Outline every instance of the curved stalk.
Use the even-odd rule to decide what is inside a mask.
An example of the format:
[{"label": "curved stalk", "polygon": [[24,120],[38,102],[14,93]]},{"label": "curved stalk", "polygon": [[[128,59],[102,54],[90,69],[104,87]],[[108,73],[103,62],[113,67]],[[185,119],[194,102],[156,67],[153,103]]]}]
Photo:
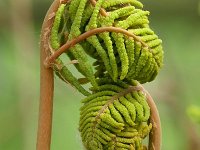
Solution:
[{"label": "curved stalk", "polygon": [[159,150],[161,149],[162,137],[161,124],[159,115],[158,110],[154,101],[150,94],[149,94],[147,90],[145,90],[143,86],[140,85],[141,89],[146,93],[147,101],[149,105],[151,112],[150,121],[152,124],[152,129],[149,136],[149,143],[148,150]]},{"label": "curved stalk", "polygon": [[112,32],[121,33],[129,37],[133,38],[137,41],[141,43],[144,47],[147,47],[151,52],[151,50],[148,45],[144,42],[138,37],[135,34],[131,33],[124,29],[116,27],[102,27],[94,29],[88,31],[84,33],[72,40],[67,42],[63,45],[57,50],[48,58],[45,60],[44,64],[47,68],[51,66],[52,62],[53,64],[54,62],[61,54],[65,52],[78,43],[79,43],[84,40],[93,35],[105,32]]},{"label": "curved stalk", "polygon": [[50,52],[49,53],[48,41],[51,28],[53,21],[53,16],[57,10],[58,7],[60,3],[58,0],[55,0],[51,6],[44,20],[41,33],[40,52],[40,57],[41,55],[40,62],[40,101],[39,120],[38,124],[37,145],[37,150],[50,150],[51,138],[52,121],[53,103],[54,79],[53,70],[52,68],[46,68],[43,64],[44,60],[49,56]]}]

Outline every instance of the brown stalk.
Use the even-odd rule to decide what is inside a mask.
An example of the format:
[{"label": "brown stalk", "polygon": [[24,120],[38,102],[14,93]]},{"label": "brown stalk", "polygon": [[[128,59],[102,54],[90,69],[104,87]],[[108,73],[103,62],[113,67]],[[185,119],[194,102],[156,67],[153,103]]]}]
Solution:
[{"label": "brown stalk", "polygon": [[[48,58],[45,60],[44,64],[46,67],[50,67],[53,62],[54,64],[54,62],[60,55],[68,50],[69,50],[70,47],[72,47],[77,44],[93,35],[105,32],[112,32],[121,33],[129,37],[133,38],[137,41],[141,43],[143,46],[148,48],[148,45],[144,42],[137,36],[135,34],[131,33],[124,29],[116,27],[99,27],[101,28],[96,28],[88,31],[75,38],[70,41],[67,42],[63,45],[57,50]],[[151,51],[150,48],[149,50]]]},{"label": "brown stalk", "polygon": [[[66,4],[67,0],[55,0],[52,4],[50,8],[45,17],[42,29],[41,36],[41,41],[40,45],[41,51],[41,58],[40,63],[41,67],[40,88],[40,105],[39,120],[38,127],[37,146],[37,150],[50,150],[51,138],[52,119],[53,105],[54,78],[53,69],[49,65],[58,57],[68,49],[75,44],[80,42],[88,37],[98,33],[107,31],[108,32],[116,32],[125,34],[136,39],[139,37],[134,35],[123,29],[114,27],[107,27],[94,29],[87,32],[83,34],[62,46],[60,49],[51,55],[51,51],[49,45],[49,38],[55,14],[61,2]],[[147,100],[151,110],[151,116],[150,121],[153,126],[153,128],[150,134],[149,141],[149,150],[160,150],[161,136],[161,131],[159,115],[155,104],[149,93],[145,91],[143,87],[141,86],[143,90],[147,95]],[[104,9],[101,9],[101,15],[107,15]],[[96,0],[91,0],[92,4],[96,4]],[[45,66],[44,64],[45,61]]]},{"label": "brown stalk", "polygon": [[158,110],[154,101],[150,94],[149,95],[148,90],[147,92],[141,84],[140,86],[142,90],[146,95],[148,104],[150,108],[151,112],[150,121],[152,124],[152,129],[149,136],[149,141],[148,150],[161,150],[162,137],[161,124]]},{"label": "brown stalk", "polygon": [[43,64],[44,60],[50,55],[50,52],[48,44],[49,36],[52,24],[53,24],[53,19],[58,8],[60,3],[59,0],[55,0],[48,11],[44,20],[41,33],[40,52],[40,101],[39,120],[38,127],[37,144],[36,149],[39,150],[50,150],[51,138],[52,122],[53,102],[54,81],[53,69],[51,68],[46,68]]}]

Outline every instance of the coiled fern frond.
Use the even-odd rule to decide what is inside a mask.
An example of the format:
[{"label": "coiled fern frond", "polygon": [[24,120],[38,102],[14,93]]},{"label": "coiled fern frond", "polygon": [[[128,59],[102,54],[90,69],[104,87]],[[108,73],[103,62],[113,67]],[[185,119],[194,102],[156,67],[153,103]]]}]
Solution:
[{"label": "coiled fern frond", "polygon": [[[65,52],[76,68],[82,75],[82,77],[76,77],[69,68],[64,57],[57,58],[52,64],[55,71],[59,78],[75,87],[80,92],[87,97],[82,101],[83,105],[80,110],[80,125],[79,129],[81,134],[83,143],[88,150],[115,150],[120,149],[141,150],[146,149],[143,143],[143,139],[148,135],[152,127],[152,123],[149,123],[150,113],[150,108],[148,105],[145,92],[140,87],[139,83],[144,83],[152,81],[157,75],[160,68],[161,68],[163,59],[162,42],[150,27],[148,18],[149,12],[142,10],[143,4],[136,0],[70,0],[65,3],[60,5],[56,13],[50,36],[49,43],[52,55],[61,48],[65,50],[66,44],[69,51]],[[90,83],[91,86],[88,91],[84,86],[85,83]]]},{"label": "coiled fern frond", "polygon": [[81,108],[80,126],[80,130],[83,142],[85,146],[88,150],[93,150],[97,149],[101,150],[130,149],[130,150],[137,149],[145,149],[142,143],[143,139],[148,135],[151,129],[152,125],[147,122],[150,116],[150,109],[147,103],[146,98],[144,93],[137,88],[137,86],[130,86],[126,84],[119,81],[114,83],[110,80],[106,79],[100,79],[98,83],[99,83],[99,90],[94,92],[94,93],[86,98],[82,101],[84,104]]}]

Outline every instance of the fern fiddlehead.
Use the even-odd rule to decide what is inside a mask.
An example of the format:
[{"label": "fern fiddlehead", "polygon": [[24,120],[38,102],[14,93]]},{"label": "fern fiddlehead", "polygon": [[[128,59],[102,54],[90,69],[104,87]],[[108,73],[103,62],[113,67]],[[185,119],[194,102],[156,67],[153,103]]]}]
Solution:
[{"label": "fern fiddlehead", "polygon": [[[147,102],[146,92],[141,88],[139,83],[144,83],[152,81],[157,75],[162,65],[163,53],[161,44],[162,42],[150,27],[148,18],[149,12],[142,10],[143,4],[136,0],[100,0],[96,1],[92,0],[72,0],[60,5],[55,15],[54,21],[50,33],[49,43],[52,55],[58,55],[51,61],[46,61],[48,65],[51,63],[57,75],[64,81],[72,85],[80,92],[87,97],[82,101],[83,105],[80,110],[80,131],[83,143],[88,150],[93,150],[97,149],[102,150],[106,149],[110,150],[121,149],[140,150],[147,149],[143,143],[143,139],[148,136],[152,128],[152,124],[149,122],[150,114],[150,108]],[[57,57],[62,53],[68,49],[66,53],[71,60],[77,60],[78,63],[74,64],[77,69],[83,76],[83,78],[76,78],[64,63],[64,60]],[[92,87],[88,90],[84,87],[83,83],[90,83]],[[60,48],[63,51],[59,54]]]},{"label": "fern fiddlehead", "polygon": [[147,122],[149,118],[150,114],[150,109],[147,103],[146,98],[142,92],[136,86],[132,86],[119,82],[113,82],[108,79],[100,79],[98,83],[99,83],[99,87],[98,91],[83,100],[84,105],[81,108],[80,126],[80,130],[82,138],[84,144],[87,149],[108,149],[112,150],[117,149],[144,149],[142,142],[143,138],[147,136],[151,129],[152,125]]}]

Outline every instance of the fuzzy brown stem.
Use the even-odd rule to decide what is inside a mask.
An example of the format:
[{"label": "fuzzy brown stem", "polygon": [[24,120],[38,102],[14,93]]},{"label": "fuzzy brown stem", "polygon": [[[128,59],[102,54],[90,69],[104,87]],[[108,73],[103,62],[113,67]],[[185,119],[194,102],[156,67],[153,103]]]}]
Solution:
[{"label": "fuzzy brown stem", "polygon": [[132,33],[124,29],[116,27],[99,27],[101,28],[96,28],[88,31],[75,38],[70,41],[67,42],[63,45],[57,50],[48,58],[45,60],[44,64],[47,68],[52,66],[52,65],[54,62],[60,55],[68,50],[69,50],[70,47],[72,47],[77,44],[93,35],[105,32],[112,32],[121,33],[129,37],[133,38],[137,41],[141,43],[144,47],[147,47],[151,52],[151,49],[149,49],[148,45],[142,41],[139,37]]},{"label": "fuzzy brown stem", "polygon": [[39,150],[50,150],[51,138],[52,123],[53,103],[54,80],[54,77],[52,68],[46,68],[43,64],[44,61],[50,54],[48,43],[49,36],[52,24],[53,24],[53,17],[58,8],[60,3],[59,0],[55,0],[52,4],[48,12],[47,13],[43,23],[41,34],[40,51],[41,58],[40,59],[40,103],[39,118],[38,127],[37,144],[36,149]]}]

